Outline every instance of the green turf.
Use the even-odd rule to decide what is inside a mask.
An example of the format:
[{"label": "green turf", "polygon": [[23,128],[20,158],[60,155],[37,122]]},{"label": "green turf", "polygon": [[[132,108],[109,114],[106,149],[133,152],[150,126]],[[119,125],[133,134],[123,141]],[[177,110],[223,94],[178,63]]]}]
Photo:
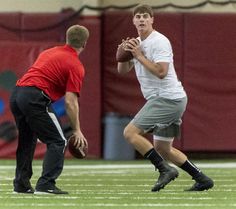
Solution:
[{"label": "green turf", "polygon": [[[147,161],[120,162],[112,161],[66,160],[64,170],[57,182],[57,186],[69,192],[69,195],[38,195],[12,194],[12,180],[14,176],[14,169],[15,161],[10,160],[6,161],[1,160],[0,163],[0,209],[26,209],[30,208],[35,209],[71,209],[75,208],[82,209],[121,209],[125,208],[130,209],[152,209],[156,208],[173,209],[193,209],[201,209],[208,208],[225,209],[236,208],[236,166],[227,168],[207,168],[202,164],[202,170],[214,179],[215,183],[215,187],[211,190],[202,192],[184,192],[183,190],[191,186],[193,182],[189,176],[179,169],[180,174],[179,178],[167,185],[165,189],[157,193],[150,192],[150,189],[155,181],[158,173],[154,171],[153,167],[141,167],[149,164]],[[32,180],[33,187],[41,172],[41,161],[34,161],[34,174]]]}]

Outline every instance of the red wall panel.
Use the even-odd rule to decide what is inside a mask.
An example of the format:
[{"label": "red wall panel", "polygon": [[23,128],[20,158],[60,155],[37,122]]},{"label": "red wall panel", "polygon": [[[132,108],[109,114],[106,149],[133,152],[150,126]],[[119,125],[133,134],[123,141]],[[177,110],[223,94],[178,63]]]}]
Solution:
[{"label": "red wall panel", "polygon": [[[63,25],[57,25],[62,19],[63,17],[61,13],[41,13],[37,14],[33,13],[26,13],[22,15],[22,40],[25,41],[39,41],[43,42],[48,41],[55,41],[59,42],[65,40],[65,26]],[[52,26],[56,26],[57,27],[52,27]],[[42,29],[44,30],[39,30]]]},{"label": "red wall panel", "polygon": [[175,67],[178,77],[181,82],[184,82],[184,62],[183,64],[184,58],[184,37],[185,39],[184,32],[184,15],[180,13],[158,13],[153,17],[155,18],[154,23],[154,28],[158,31],[162,33],[169,38],[170,41],[172,45],[174,57],[174,63]]},{"label": "red wall panel", "polygon": [[79,19],[78,23],[87,27],[90,32],[90,36],[85,49],[81,54],[81,60],[85,67],[86,72],[81,94],[80,102],[81,108],[80,116],[82,129],[89,143],[89,153],[91,157],[101,157],[102,146],[102,142],[101,133],[102,135],[101,126],[101,107],[102,103],[101,96],[101,57],[100,53],[101,49],[101,30],[100,19],[96,18],[90,19]]},{"label": "red wall panel", "polygon": [[236,18],[236,14],[185,14],[185,62],[184,71],[185,85],[189,98],[189,102],[186,114],[184,120],[184,149],[190,151],[231,151],[236,149],[235,137],[236,135],[236,130],[233,126],[236,119],[236,81],[235,83],[236,72],[235,67],[236,43],[235,39],[236,35],[236,30],[235,26]]},{"label": "red wall panel", "polygon": [[[8,12],[4,13],[0,13],[0,41],[5,41],[3,40],[12,41],[20,41],[21,39],[21,13],[17,13],[13,12],[14,13]],[[16,30],[17,28],[19,30]],[[15,30],[13,30],[14,28]]]}]

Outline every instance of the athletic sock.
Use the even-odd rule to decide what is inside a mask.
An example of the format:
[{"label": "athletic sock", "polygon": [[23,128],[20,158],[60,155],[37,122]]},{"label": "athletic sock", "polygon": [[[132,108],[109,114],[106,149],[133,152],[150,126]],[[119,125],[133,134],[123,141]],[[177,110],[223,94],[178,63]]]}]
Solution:
[{"label": "athletic sock", "polygon": [[156,152],[154,148],[150,149],[144,156],[145,158],[150,160],[151,162],[155,167],[156,168],[158,168],[160,164],[161,161],[162,163],[163,159],[157,152]]},{"label": "athletic sock", "polygon": [[194,177],[202,171],[193,164],[193,163],[188,160],[187,159],[184,163],[184,164],[181,165],[180,168],[187,172],[187,173],[193,177]]}]

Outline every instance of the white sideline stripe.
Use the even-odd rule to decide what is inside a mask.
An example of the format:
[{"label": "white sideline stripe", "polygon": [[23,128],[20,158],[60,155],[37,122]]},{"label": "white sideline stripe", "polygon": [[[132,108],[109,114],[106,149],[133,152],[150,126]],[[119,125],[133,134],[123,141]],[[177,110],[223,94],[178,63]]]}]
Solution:
[{"label": "white sideline stripe", "polygon": [[[112,196],[106,197],[102,196],[92,197],[86,197],[74,196],[70,197],[60,196],[53,196],[53,198],[57,199],[123,199],[123,197]],[[24,199],[51,199],[52,197],[49,195],[45,196],[39,195],[35,195],[35,192],[34,195],[27,196],[26,194],[24,197]],[[194,199],[192,198],[174,197],[163,197],[158,199],[172,199],[170,200],[179,199]],[[148,199],[152,200],[152,199],[156,200],[158,198],[154,197],[145,197],[141,198],[131,198],[137,200],[144,199]],[[18,195],[9,197],[7,198],[14,199],[22,199],[22,196],[16,196]],[[215,198],[198,198],[201,200],[210,200]],[[5,198],[5,196],[0,196],[1,199]]]},{"label": "white sideline stripe", "polygon": [[[148,164],[119,164],[113,165],[115,164],[93,165],[64,165],[64,169],[120,169],[139,168],[153,168],[153,165],[146,163]],[[196,163],[195,165],[201,168],[236,168],[236,163]],[[15,167],[15,165],[0,165],[0,169],[14,169]],[[37,165],[36,166],[32,166],[37,169],[41,169],[43,167],[40,165],[41,166]]]},{"label": "white sideline stripe", "polygon": [[135,208],[140,207],[220,207],[227,207],[225,206],[231,207],[235,207],[236,205],[236,204],[227,204],[229,205],[221,204],[200,204],[202,203],[196,204],[191,204],[185,203],[187,204],[183,204],[173,203],[175,204],[167,203],[165,204],[161,203],[151,204],[153,203],[141,204],[130,204],[126,203],[122,204],[102,203],[93,203],[95,204],[90,203],[86,204],[72,203],[62,203],[58,204],[52,203],[33,203],[29,204],[21,203],[17,204],[11,203],[13,204],[0,204],[3,206],[25,206],[67,206],[79,208],[80,207],[137,207]]},{"label": "white sideline stripe", "polygon": [[[92,197],[71,196],[68,197],[64,196],[53,196],[54,199],[63,199],[76,200],[80,199],[85,200],[93,200],[91,199],[105,200],[110,199],[108,200],[118,199],[116,200],[123,199],[123,197],[119,196],[111,196],[107,197],[102,196]],[[165,197],[158,197],[159,200],[197,200],[195,199],[197,198],[189,197],[172,197],[169,196]],[[53,198],[47,193],[47,196],[42,195],[38,195],[34,193],[34,195],[30,195],[30,196],[25,195],[23,198],[26,199],[49,199]],[[157,197],[135,197],[134,196],[133,200],[156,200],[157,198]],[[198,197],[197,199],[200,200],[215,200],[215,198],[213,197]],[[23,196],[18,196],[17,195],[8,197],[10,199],[22,199],[22,197]],[[6,196],[0,196],[0,199],[2,199],[6,198]],[[225,200],[228,198],[218,198],[218,199]],[[13,193],[8,193],[11,194]],[[109,194],[111,193],[106,193]]]}]

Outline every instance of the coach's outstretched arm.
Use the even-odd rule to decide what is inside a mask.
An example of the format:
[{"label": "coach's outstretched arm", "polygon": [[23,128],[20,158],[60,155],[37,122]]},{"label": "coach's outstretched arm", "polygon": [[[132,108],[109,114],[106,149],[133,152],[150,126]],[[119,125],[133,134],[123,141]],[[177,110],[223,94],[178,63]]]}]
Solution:
[{"label": "coach's outstretched arm", "polygon": [[70,121],[71,126],[73,130],[73,133],[78,141],[77,143],[77,147],[87,145],[87,141],[80,129],[79,112],[78,97],[76,93],[70,92],[66,92],[65,97],[65,106],[67,115]]}]

